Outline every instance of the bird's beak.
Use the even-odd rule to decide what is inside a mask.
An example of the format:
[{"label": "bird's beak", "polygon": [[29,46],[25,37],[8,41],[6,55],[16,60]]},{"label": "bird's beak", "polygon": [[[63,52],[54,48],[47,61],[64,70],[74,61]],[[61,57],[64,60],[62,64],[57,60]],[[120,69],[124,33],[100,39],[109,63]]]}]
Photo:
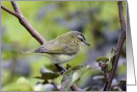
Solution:
[{"label": "bird's beak", "polygon": [[84,41],[85,45],[90,46],[90,44],[88,42]]}]

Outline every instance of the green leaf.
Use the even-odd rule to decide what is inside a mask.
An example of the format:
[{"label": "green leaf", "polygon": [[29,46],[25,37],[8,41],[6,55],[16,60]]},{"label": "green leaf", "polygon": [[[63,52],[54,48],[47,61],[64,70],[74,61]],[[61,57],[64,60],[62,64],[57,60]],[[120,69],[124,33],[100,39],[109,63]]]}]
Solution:
[{"label": "green leaf", "polygon": [[45,84],[46,81],[46,84],[48,80],[52,80],[58,77],[59,76],[61,75],[58,73],[53,72],[45,69],[45,68],[42,67],[41,70],[41,76],[37,76],[34,78],[43,79]]},{"label": "green leaf", "polygon": [[111,50],[111,54],[110,59],[112,59],[116,54],[115,49],[113,47]]},{"label": "green leaf", "polygon": [[46,69],[50,70],[54,72],[58,72],[58,70],[55,66],[55,65],[51,63],[52,64],[47,64],[45,65]]},{"label": "green leaf", "polygon": [[118,84],[119,86],[126,85],[126,80],[120,80],[120,82]]},{"label": "green leaf", "polygon": [[109,60],[109,58],[102,56],[101,57],[97,57],[96,60],[96,62],[101,62],[99,61],[108,62]]},{"label": "green leaf", "polygon": [[66,69],[68,70],[71,66],[72,65],[66,64]]},{"label": "green leaf", "polygon": [[110,62],[107,64],[108,70],[111,70],[112,66],[112,62]]},{"label": "green leaf", "polygon": [[111,55],[109,57],[109,62],[107,62],[108,70],[111,70],[112,66],[112,60],[115,55],[116,55],[115,50],[113,47],[111,50]]},{"label": "green leaf", "polygon": [[73,83],[75,83],[85,72],[91,68],[91,67],[87,65],[88,66],[77,65],[79,66],[76,66],[69,68],[69,70],[64,73],[63,76],[61,87],[62,92],[63,91],[67,91]]},{"label": "green leaf", "polygon": [[115,49],[113,47],[111,50],[111,54],[114,54],[115,53]]}]

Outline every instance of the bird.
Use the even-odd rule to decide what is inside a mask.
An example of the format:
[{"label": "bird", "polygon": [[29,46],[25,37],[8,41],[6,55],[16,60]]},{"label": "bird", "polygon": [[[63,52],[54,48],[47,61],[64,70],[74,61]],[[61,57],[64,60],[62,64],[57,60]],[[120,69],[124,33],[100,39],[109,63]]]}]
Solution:
[{"label": "bird", "polygon": [[90,45],[86,40],[82,33],[77,31],[70,31],[66,33],[57,37],[54,39],[46,42],[42,45],[36,49],[35,50],[25,51],[21,51],[24,53],[29,53],[31,52],[43,55],[50,59],[55,65],[59,65],[64,64],[64,63],[69,61],[75,57],[78,53],[81,47],[84,45],[90,46]]},{"label": "bird", "polygon": [[75,57],[79,51],[81,47],[81,46],[85,45],[89,46],[91,45],[87,42],[86,41],[86,40],[82,33],[77,31],[72,31],[68,32],[55,38],[55,39],[45,42],[45,43],[35,50],[34,49],[34,53],[42,54],[43,55],[47,57],[55,64],[59,64],[59,65],[69,61]]}]

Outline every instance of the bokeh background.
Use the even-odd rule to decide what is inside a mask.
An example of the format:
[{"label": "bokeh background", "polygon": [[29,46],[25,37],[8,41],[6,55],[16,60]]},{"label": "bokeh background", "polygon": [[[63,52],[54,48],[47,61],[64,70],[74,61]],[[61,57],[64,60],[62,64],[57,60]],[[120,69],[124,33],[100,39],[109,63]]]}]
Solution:
[{"label": "bokeh background", "polygon": [[[117,1],[16,1],[21,11],[24,16],[30,23],[47,41],[52,39],[71,30],[76,30],[82,32],[87,40],[91,45],[90,47],[84,46],[73,60],[63,65],[65,68],[68,63],[70,66],[81,65],[89,65],[95,67],[99,64],[94,60],[100,56],[106,56],[110,55],[111,48],[115,48],[120,34],[120,26],[119,19]],[[21,53],[22,50],[26,50],[35,49],[41,45],[26,31],[26,30],[18,21],[15,17],[9,14],[1,9],[1,91],[42,91],[44,90],[49,91],[54,89],[53,85],[49,84],[44,85],[40,84],[41,80],[34,78],[35,76],[39,76],[41,67],[45,67],[47,69],[52,70],[56,70],[55,66],[51,62],[48,58],[34,54],[25,54]],[[93,69],[85,73],[76,83],[79,87],[83,89],[90,88],[89,90],[102,90],[104,86],[104,82],[103,73],[100,68],[96,68],[98,69]],[[119,61],[117,70],[112,85],[115,87],[114,90],[126,90],[126,84],[120,81],[126,81],[126,44],[125,42],[123,47]],[[13,10],[11,5],[9,1],[1,1],[1,4],[11,10]],[[55,82],[59,87],[61,83],[61,77],[55,78]],[[123,2],[124,11],[125,22],[126,20],[126,2]],[[123,83],[121,86],[120,83]]]}]

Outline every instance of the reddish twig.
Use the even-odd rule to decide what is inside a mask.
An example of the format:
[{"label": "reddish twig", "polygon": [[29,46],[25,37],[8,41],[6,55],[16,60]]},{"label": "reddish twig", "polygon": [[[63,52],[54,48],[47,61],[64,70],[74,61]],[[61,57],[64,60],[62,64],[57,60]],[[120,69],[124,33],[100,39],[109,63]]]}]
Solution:
[{"label": "reddish twig", "polygon": [[121,50],[123,46],[123,44],[126,38],[126,26],[123,13],[123,6],[122,1],[118,1],[118,7],[119,13],[119,17],[121,28],[121,33],[119,38],[118,41],[116,49],[115,53],[116,52],[117,53],[113,58],[113,63],[112,61],[113,65],[108,77],[108,81],[107,81],[105,86],[104,91],[106,91],[110,90],[112,81],[114,77],[114,75],[116,71],[117,66],[120,55]]},{"label": "reddish twig", "polygon": [[15,1],[11,1],[12,6],[15,12],[21,15],[22,15],[22,14],[19,9]]},{"label": "reddish twig", "polygon": [[1,8],[10,14],[14,16],[19,19],[19,21],[22,25],[23,26],[24,26],[31,35],[31,36],[37,40],[41,45],[45,42],[45,39],[32,27],[22,14],[19,9],[15,1],[11,1],[12,7],[13,5],[14,12],[8,9],[3,6],[1,6]]},{"label": "reddish twig", "polygon": [[16,17],[17,17],[17,14],[13,12],[5,7],[1,5],[1,8],[12,15]]},{"label": "reddish twig", "polygon": [[[15,1],[11,1],[12,6],[14,10],[14,12],[8,9],[1,5],[1,8],[10,14],[16,17],[16,19],[17,17],[22,26],[24,26],[29,33],[30,33],[32,37],[36,39],[41,45],[45,43],[46,42],[44,38],[31,26],[27,20],[22,14],[17,5]],[[71,87],[71,90],[74,91],[78,91],[78,89],[76,85],[74,83]],[[56,65],[57,69],[61,71],[59,72],[64,71],[66,70],[64,69],[65,70],[60,70],[59,66],[60,67],[59,65]]]}]

